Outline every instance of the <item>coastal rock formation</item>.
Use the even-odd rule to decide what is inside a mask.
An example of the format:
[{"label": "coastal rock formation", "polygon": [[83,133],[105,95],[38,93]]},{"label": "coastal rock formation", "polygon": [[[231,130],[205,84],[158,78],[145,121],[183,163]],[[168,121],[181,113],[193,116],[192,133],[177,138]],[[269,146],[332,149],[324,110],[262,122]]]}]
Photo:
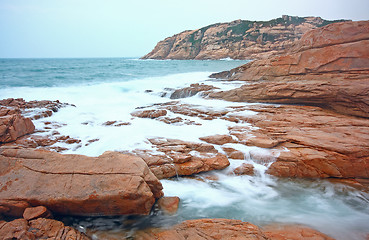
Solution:
[{"label": "coastal rock formation", "polygon": [[268,21],[252,21],[238,20],[227,23],[220,23],[211,25],[195,30],[182,32],[159,42],[153,50],[142,58],[145,59],[221,59],[225,58],[240,59],[261,59],[280,54],[291,47],[297,39],[301,38],[304,33],[312,29],[326,25],[338,21],[330,21],[324,20],[319,17],[297,17],[285,15],[279,18]]},{"label": "coastal rock formation", "polygon": [[39,218],[27,221],[26,219],[17,219],[10,222],[0,222],[0,240],[17,239],[27,240],[42,239],[70,239],[87,240],[91,239],[84,234],[71,227],[65,226],[62,222],[55,220],[43,218]]},{"label": "coastal rock formation", "polygon": [[230,164],[227,157],[216,150],[213,145],[202,143],[198,143],[190,142],[174,139],[157,138],[148,140],[156,147],[158,152],[154,152],[139,150],[134,151],[133,153],[139,156],[146,162],[150,169],[155,175],[159,179],[172,177],[175,176],[192,175],[198,173],[207,171],[224,169]]},{"label": "coastal rock formation", "polygon": [[194,96],[195,95],[200,92],[205,93],[208,91],[215,89],[215,87],[210,85],[200,84],[191,84],[190,87],[185,88],[176,90],[171,94],[170,99],[177,99]]},{"label": "coastal rock formation", "polygon": [[79,155],[64,155],[43,150],[2,147],[0,151],[0,214],[20,217],[26,207],[43,205],[56,214],[75,215],[107,215],[130,214],[148,214],[157,199],[163,196],[161,183],[151,172],[144,161],[139,157],[113,152],[106,152],[98,157],[90,157]]},{"label": "coastal rock formation", "polygon": [[[344,178],[369,178],[369,140],[367,136],[369,129],[369,94],[369,21],[337,23],[313,30],[305,34],[288,55],[252,62],[232,70],[213,75],[215,77],[246,81],[246,84],[239,88],[228,91],[211,93],[208,97],[215,98],[220,98],[231,101],[262,102],[292,104],[277,106],[267,105],[248,107],[259,114],[238,121],[246,121],[259,128],[252,131],[253,137],[238,134],[234,136],[243,138],[247,145],[272,148],[288,149],[288,151],[282,151],[275,162],[268,168],[268,173],[283,177],[298,177],[321,178],[327,177]],[[294,104],[309,105],[311,106],[299,106]]]},{"label": "coastal rock formation", "polygon": [[70,106],[74,106],[74,105],[63,103],[57,100],[55,101],[44,100],[40,101],[26,101],[22,98],[10,98],[6,99],[0,100],[0,106],[3,106],[8,108],[9,109],[17,109],[21,110],[22,114],[32,119],[33,120],[51,116],[54,112],[56,112],[61,108],[70,105]]},{"label": "coastal rock formation", "polygon": [[360,21],[358,22],[347,22],[337,23],[313,30],[304,35],[288,55],[281,56],[264,60],[254,61],[230,71],[214,74],[213,77],[224,78],[231,80],[237,80],[246,81],[246,84],[239,88],[227,91],[213,93],[208,96],[214,98],[220,98],[231,101],[237,101],[300,104],[318,106],[331,109],[340,113],[369,118],[369,21]]},{"label": "coastal rock formation", "polygon": [[262,230],[265,235],[270,239],[275,240],[300,239],[323,240],[334,240],[334,239],[322,233],[308,227],[299,225],[268,225],[270,226],[263,227]]},{"label": "coastal rock formation", "polygon": [[27,134],[33,133],[35,129],[35,127],[31,120],[22,116],[19,111],[14,110],[10,110],[6,108],[1,107],[0,110],[0,143],[12,142],[18,139],[18,138]]},{"label": "coastal rock formation", "polygon": [[165,230],[161,229],[151,229],[139,232],[135,235],[135,239],[141,240],[158,239],[156,240],[167,239],[243,239],[247,240],[254,239],[299,239],[310,239],[333,240],[331,237],[307,227],[291,225],[283,227],[283,229],[275,227],[276,228],[269,227],[265,231],[257,226],[247,222],[243,222],[239,220],[221,219],[201,219],[197,220],[189,220]]},{"label": "coastal rock formation", "polygon": [[[274,106],[272,105],[254,105],[247,108],[259,113],[250,117],[240,117],[240,121],[246,121],[250,123],[255,127],[250,132],[250,128],[244,129],[250,134],[242,134],[242,128],[230,128],[230,133],[246,145],[255,146],[262,140],[273,142],[269,147],[281,150],[275,162],[265,159],[260,161],[273,162],[267,172],[270,174],[281,177],[320,178],[334,177],[335,178],[369,178],[369,137],[367,133],[369,132],[369,120],[340,114],[317,107],[289,105]],[[254,137],[259,139],[255,145]]]}]

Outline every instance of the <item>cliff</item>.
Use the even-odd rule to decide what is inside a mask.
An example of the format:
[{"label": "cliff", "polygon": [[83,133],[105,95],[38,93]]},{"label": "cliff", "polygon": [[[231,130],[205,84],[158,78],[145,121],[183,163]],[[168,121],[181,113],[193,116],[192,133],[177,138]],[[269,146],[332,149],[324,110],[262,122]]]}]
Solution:
[{"label": "cliff", "polygon": [[160,41],[153,50],[141,59],[220,59],[224,58],[241,59],[261,59],[280,54],[285,52],[285,50],[290,48],[296,40],[300,39],[303,34],[308,31],[335,22],[340,22],[345,20],[328,21],[318,17],[299,17],[283,15],[282,17],[268,21],[258,21],[238,20],[227,23],[219,23],[207,26],[200,29],[185,31]]},{"label": "cliff", "polygon": [[213,93],[210,97],[223,99],[231,101],[237,101],[279,103],[312,105],[330,109],[343,114],[369,118],[369,89],[368,85],[369,73],[369,21],[362,21],[358,22],[345,22],[332,24],[324,27],[312,30],[305,34],[286,55],[267,59],[254,61],[234,69],[213,75],[210,77],[225,78],[232,80],[245,81],[246,84],[239,88],[228,91]]}]

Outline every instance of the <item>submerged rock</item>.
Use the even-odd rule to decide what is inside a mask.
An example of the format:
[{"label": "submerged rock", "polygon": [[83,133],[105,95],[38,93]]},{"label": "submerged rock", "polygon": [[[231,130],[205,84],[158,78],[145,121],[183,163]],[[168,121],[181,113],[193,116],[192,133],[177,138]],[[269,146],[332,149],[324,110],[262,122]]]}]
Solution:
[{"label": "submerged rock", "polygon": [[168,178],[175,176],[191,175],[202,172],[224,169],[230,164],[227,157],[216,150],[212,144],[189,142],[176,139],[156,138],[154,139],[150,139],[150,141],[157,149],[158,153],[147,151],[137,150],[133,152],[145,160],[151,170],[159,179]]},{"label": "submerged rock", "polygon": [[191,84],[190,87],[179,89],[176,90],[171,94],[170,99],[177,99],[189,97],[193,96],[200,92],[208,92],[211,90],[215,89],[215,87],[211,85],[200,84],[196,83],[198,84]]},{"label": "submerged rock", "polygon": [[175,214],[177,211],[179,206],[180,198],[178,197],[161,197],[157,202],[158,208],[166,214],[171,215]]},{"label": "submerged rock", "polygon": [[16,216],[21,212],[20,205],[25,207],[43,205],[56,214],[73,215],[108,215],[131,214],[148,214],[156,200],[163,195],[161,183],[152,173],[142,159],[136,156],[126,155],[115,152],[106,152],[98,157],[90,157],[79,155],[64,155],[43,150],[37,150],[1,147],[0,152],[0,162],[1,166],[0,179],[0,214]]}]

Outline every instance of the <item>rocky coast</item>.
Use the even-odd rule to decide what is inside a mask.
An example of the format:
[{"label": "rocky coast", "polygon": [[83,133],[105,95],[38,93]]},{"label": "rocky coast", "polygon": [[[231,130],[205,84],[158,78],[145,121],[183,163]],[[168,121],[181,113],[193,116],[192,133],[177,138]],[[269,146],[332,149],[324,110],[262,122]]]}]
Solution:
[{"label": "rocky coast", "polygon": [[[132,119],[147,119],[169,125],[190,126],[202,125],[206,121],[227,123],[226,133],[218,134],[216,128],[213,135],[202,136],[196,141],[158,136],[146,139],[151,149],[138,149],[123,151],[109,151],[95,157],[73,154],[63,154],[64,151],[83,144],[92,144],[100,139],[91,139],[87,142],[57,133],[58,123],[47,120],[62,108],[73,108],[73,105],[56,101],[26,101],[22,99],[5,99],[0,101],[0,205],[0,239],[108,239],[214,239],[334,239],[331,233],[322,233],[310,227],[297,224],[271,224],[260,226],[241,220],[201,218],[159,228],[152,227],[121,233],[98,230],[81,230],[66,225],[52,216],[91,216],[148,215],[155,210],[172,216],[180,206],[180,199],[164,197],[162,179],[177,177],[187,177],[204,183],[209,178],[215,185],[220,175],[211,174],[221,170],[232,176],[256,176],[262,173],[290,181],[297,179],[326,179],[359,189],[363,197],[368,199],[369,163],[369,21],[335,23],[309,31],[287,49],[285,55],[254,61],[231,70],[211,75],[217,79],[203,84],[193,84],[182,89],[172,90],[167,102],[140,107],[131,113]],[[226,100],[230,103],[224,108],[208,108],[180,100],[195,95],[202,98]],[[219,89],[214,82],[229,84],[240,81],[242,86],[226,90]],[[107,121],[105,126],[114,127],[130,126],[131,122]],[[32,121],[43,120],[43,129],[36,128]],[[368,238],[368,232],[359,232],[361,239]],[[194,174],[208,172],[204,179]],[[64,143],[63,148],[56,143]],[[47,133],[40,137],[39,132]]]}]

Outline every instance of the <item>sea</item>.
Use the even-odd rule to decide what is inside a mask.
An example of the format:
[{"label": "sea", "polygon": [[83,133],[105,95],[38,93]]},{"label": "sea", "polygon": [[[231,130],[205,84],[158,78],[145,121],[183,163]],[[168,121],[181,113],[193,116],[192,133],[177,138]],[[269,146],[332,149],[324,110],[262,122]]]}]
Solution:
[{"label": "sea", "polygon": [[[220,119],[208,120],[185,116],[202,125],[168,124],[151,119],[133,118],[131,113],[143,107],[155,109],[155,104],[177,101],[176,104],[190,104],[199,109],[213,111],[224,111],[236,106],[245,106],[251,103],[235,103],[218,100],[205,99],[197,95],[186,98],[173,100],[169,97],[175,89],[186,87],[193,83],[208,84],[219,88],[218,91],[233,89],[245,83],[222,81],[209,78],[210,74],[231,69],[247,62],[239,60],[143,60],[135,58],[74,58],[72,59],[0,59],[0,99],[9,98],[22,98],[28,101],[35,100],[57,100],[68,104],[50,117],[33,120],[37,131],[34,135],[49,136],[53,131],[82,141],[74,144],[56,143],[56,147],[66,147],[65,153],[83,154],[89,156],[97,156],[106,151],[131,151],[137,149],[154,149],[147,139],[158,137],[177,139],[196,142],[201,142],[200,137],[218,134],[228,134],[228,127],[240,125],[248,127],[248,123],[234,123]],[[260,163],[250,157],[250,150],[262,154],[271,154],[270,149],[265,149],[234,144],[232,147],[243,152],[245,156],[244,160],[230,160],[231,164],[227,169],[212,173],[217,179],[208,178],[206,174],[199,174],[192,178],[180,177],[162,180],[165,196],[177,196],[181,199],[178,212],[170,216],[154,211],[150,216],[81,217],[60,216],[60,220],[86,233],[94,239],[103,239],[107,236],[128,237],[138,230],[150,227],[166,227],[189,219],[210,218],[238,219],[261,226],[272,224],[302,224],[316,229],[337,239],[365,239],[369,231],[369,195],[350,186],[325,180],[279,179],[268,175],[264,172],[271,163]],[[253,164],[256,170],[255,176],[236,176],[228,173],[244,162]],[[109,121],[115,121],[119,123],[130,123],[122,127],[114,127],[103,124]],[[45,129],[45,122],[51,122],[53,127]],[[257,113],[250,111],[240,113],[249,116]],[[173,118],[181,114],[170,113]]]}]

